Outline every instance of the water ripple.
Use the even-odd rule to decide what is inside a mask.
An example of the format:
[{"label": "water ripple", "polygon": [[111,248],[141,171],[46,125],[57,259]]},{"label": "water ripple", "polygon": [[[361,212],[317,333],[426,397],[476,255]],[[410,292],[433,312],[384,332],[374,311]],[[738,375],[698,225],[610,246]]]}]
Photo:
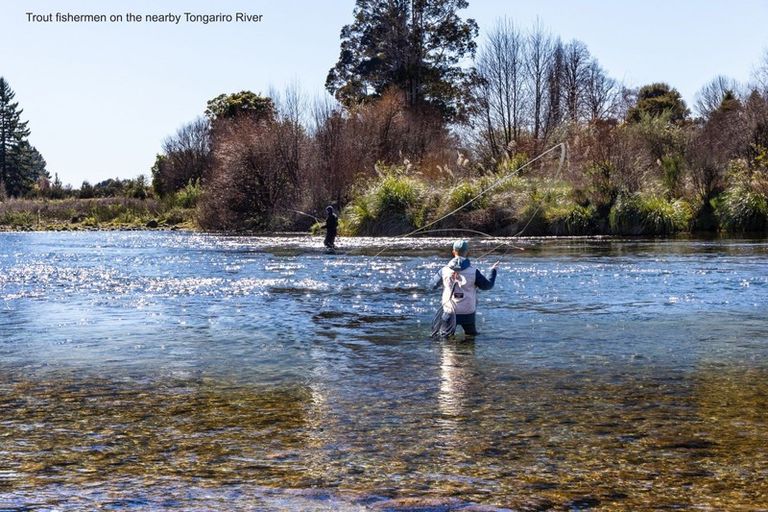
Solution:
[{"label": "water ripple", "polygon": [[[475,342],[429,340],[430,324],[440,296],[426,285],[448,258],[448,239],[342,239],[340,254],[325,256],[319,237],[234,237],[180,233],[0,233],[0,509],[339,510],[655,510],[663,508],[757,509],[768,492],[765,406],[768,352],[768,244],[764,241],[685,241],[580,239],[515,241],[527,250],[503,256],[495,289],[479,293],[478,328],[482,332]],[[505,240],[472,241],[476,255]],[[484,273],[496,258],[490,256],[475,263]]]}]

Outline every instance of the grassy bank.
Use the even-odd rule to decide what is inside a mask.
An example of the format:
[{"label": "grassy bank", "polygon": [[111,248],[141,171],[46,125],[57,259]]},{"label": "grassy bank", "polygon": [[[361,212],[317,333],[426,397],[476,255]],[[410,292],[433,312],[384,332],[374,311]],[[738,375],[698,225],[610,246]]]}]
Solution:
[{"label": "grassy bank", "polygon": [[[368,180],[356,190],[352,200],[342,209],[339,233],[343,236],[397,236],[425,227],[424,234],[449,230],[471,230],[498,236],[573,236],[592,235],[659,236],[706,232],[730,235],[768,236],[768,187],[762,178],[756,179],[754,175],[735,175],[724,189],[706,199],[691,197],[670,197],[651,187],[646,191],[635,193],[609,193],[580,188],[568,181],[533,175],[494,173],[472,178],[438,180],[425,178],[408,168],[381,166],[376,180]],[[59,231],[101,230],[172,229],[199,230],[197,204],[201,193],[199,185],[191,185],[161,201],[154,198],[28,199],[9,199],[0,203],[0,231],[54,230]],[[301,230],[307,228],[286,218],[282,224],[285,230]],[[312,229],[317,235],[319,224]]]},{"label": "grassy bank", "polygon": [[153,199],[119,198],[98,198],[88,199],[68,198],[59,200],[29,199],[9,199],[0,203],[0,230],[17,231],[44,230],[71,231],[83,230],[174,229],[195,229],[194,208],[185,208],[174,203],[161,202]]},{"label": "grassy bank", "polygon": [[[567,181],[530,176],[491,174],[471,179],[438,181],[423,179],[400,168],[381,168],[378,178],[362,187],[342,213],[340,226],[342,235],[354,236],[398,235],[426,226],[430,229],[468,229],[501,236],[511,236],[516,234],[554,236],[598,235],[662,236],[699,232],[768,236],[768,190],[761,181],[736,176],[723,190],[709,198],[690,197],[672,197],[653,187],[634,193],[597,193],[593,190],[579,188]],[[458,213],[447,215],[459,208]]]}]

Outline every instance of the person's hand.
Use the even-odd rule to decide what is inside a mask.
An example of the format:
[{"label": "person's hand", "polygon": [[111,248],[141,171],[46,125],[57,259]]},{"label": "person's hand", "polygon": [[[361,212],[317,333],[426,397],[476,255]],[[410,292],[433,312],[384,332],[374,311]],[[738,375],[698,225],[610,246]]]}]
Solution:
[{"label": "person's hand", "polygon": [[492,265],[491,270],[496,270],[498,267],[500,263],[500,259],[499,261],[497,261]]}]

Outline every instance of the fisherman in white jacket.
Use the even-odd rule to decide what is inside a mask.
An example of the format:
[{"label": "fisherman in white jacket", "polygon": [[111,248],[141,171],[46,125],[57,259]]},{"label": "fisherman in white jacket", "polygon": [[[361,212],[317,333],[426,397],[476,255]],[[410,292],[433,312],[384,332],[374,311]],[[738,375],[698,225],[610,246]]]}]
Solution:
[{"label": "fisherman in white jacket", "polygon": [[440,310],[436,316],[433,326],[433,336],[438,334],[442,337],[449,336],[455,332],[456,325],[461,325],[466,336],[473,336],[477,334],[475,318],[477,299],[477,289],[484,290],[489,290],[494,286],[497,273],[498,261],[492,266],[490,279],[486,278],[479,270],[472,266],[468,257],[468,241],[460,240],[453,243],[453,259],[437,273],[432,282],[433,290],[442,284],[443,288]]}]

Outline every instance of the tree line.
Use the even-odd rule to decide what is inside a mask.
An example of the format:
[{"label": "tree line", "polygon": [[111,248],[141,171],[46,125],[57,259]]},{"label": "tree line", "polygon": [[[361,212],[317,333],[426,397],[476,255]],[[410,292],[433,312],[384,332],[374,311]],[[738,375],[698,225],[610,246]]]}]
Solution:
[{"label": "tree line", "polygon": [[[559,234],[608,233],[654,234],[690,230],[765,230],[768,211],[768,51],[747,85],[720,75],[702,87],[691,110],[674,87],[661,81],[632,89],[609,76],[582,40],[564,41],[539,25],[525,29],[502,17],[478,43],[478,24],[461,16],[466,0],[357,0],[352,22],[341,29],[339,58],[326,75],[327,98],[309,100],[296,85],[264,95],[246,90],[210,99],[204,114],[166,139],[152,169],[151,193],[163,198],[193,197],[200,227],[212,230],[260,230],[297,228],[330,203],[343,208],[342,229],[360,233],[360,226],[384,226],[388,222],[358,222],[360,218],[395,215],[403,229],[427,222],[488,181],[507,174],[516,176],[504,193],[463,220],[470,225],[497,232],[533,211],[540,215],[539,231]],[[546,160],[515,174],[519,166],[557,143],[568,143],[568,165],[557,174]]]},{"label": "tree line", "polygon": [[[538,25],[524,30],[505,17],[477,45],[478,24],[457,14],[468,4],[460,0],[439,2],[358,0],[352,23],[342,28],[339,60],[329,71],[325,86],[336,101],[303,99],[297,87],[263,96],[249,91],[220,96],[210,101],[205,116],[186,125],[166,140],[153,171],[153,183],[160,194],[171,194],[193,182],[201,185],[199,220],[204,229],[277,229],[294,227],[306,219],[295,212],[321,212],[327,203],[345,207],[378,189],[393,173],[406,178],[400,187],[417,186],[438,194],[390,192],[389,208],[368,207],[368,215],[403,215],[404,208],[410,211],[403,230],[440,214],[461,190],[478,190],[482,180],[509,171],[556,143],[567,142],[570,150],[567,168],[562,176],[547,175],[544,164],[520,174],[527,181],[527,199],[498,197],[518,219],[529,203],[555,202],[554,181],[568,190],[546,213],[541,232],[566,232],[554,217],[587,215],[588,232],[652,233],[729,227],[728,212],[734,229],[765,229],[768,156],[768,53],[750,85],[719,76],[700,89],[693,114],[675,88],[660,81],[633,90],[609,76],[582,40],[563,41]],[[500,222],[466,222],[499,232]],[[405,196],[433,204],[403,206]],[[350,217],[347,228],[361,224]],[[566,202],[573,210],[562,212]]]}]

